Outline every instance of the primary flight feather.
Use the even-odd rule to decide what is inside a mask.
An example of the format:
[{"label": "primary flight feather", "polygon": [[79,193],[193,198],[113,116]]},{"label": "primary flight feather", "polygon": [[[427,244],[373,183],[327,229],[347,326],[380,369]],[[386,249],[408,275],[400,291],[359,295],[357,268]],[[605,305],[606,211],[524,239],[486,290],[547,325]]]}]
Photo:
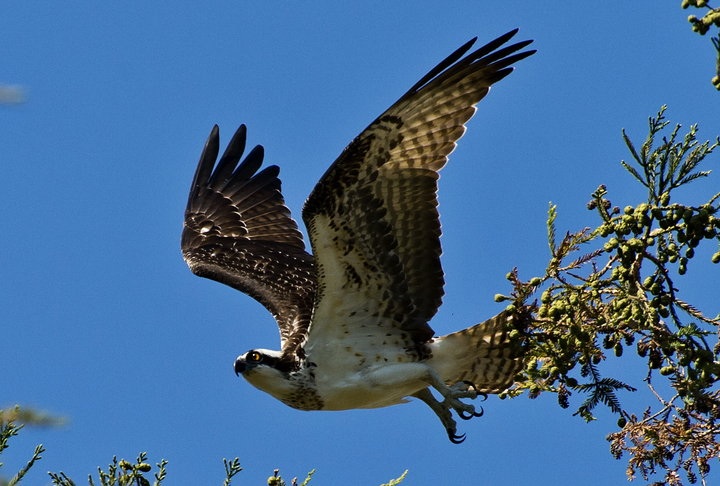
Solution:
[{"label": "primary flight feather", "polygon": [[[404,402],[410,395],[423,400],[438,415],[452,442],[461,442],[451,411],[466,419],[480,415],[472,405],[461,400],[508,389],[520,366],[521,345],[507,337],[511,329],[525,327],[527,314],[503,312],[488,321],[443,337],[435,337],[429,322],[441,304],[444,280],[440,260],[440,225],[437,207],[437,173],[446,163],[476,106],[493,85],[513,71],[511,65],[533,54],[528,41],[505,45],[516,33],[516,29],[469,53],[475,38],[458,49],[429,72],[350,143],[322,177],[306,201],[302,214],[313,252],[307,253],[300,231],[281,195],[278,166],[262,168],[263,148],[257,145],[245,157],[246,127],[241,124],[219,160],[219,129],[215,125],[206,143],[191,186],[181,244],[184,258],[194,274],[227,284],[255,298],[273,314],[280,329],[281,351],[254,349],[237,357],[234,370],[254,385],[292,407],[307,410],[334,410],[381,407]],[[436,400],[431,388],[442,396]]]}]

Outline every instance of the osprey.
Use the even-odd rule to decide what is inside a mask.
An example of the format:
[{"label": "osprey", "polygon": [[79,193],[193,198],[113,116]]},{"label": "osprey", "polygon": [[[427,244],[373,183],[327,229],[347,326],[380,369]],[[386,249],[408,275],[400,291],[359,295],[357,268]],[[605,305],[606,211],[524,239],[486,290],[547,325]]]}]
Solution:
[{"label": "osprey", "polygon": [[340,410],[391,406],[415,397],[429,405],[442,422],[451,441],[461,443],[451,411],[465,420],[483,413],[465,400],[508,389],[520,367],[521,343],[508,337],[511,330],[524,328],[530,314],[504,312],[484,323],[438,338],[429,324],[441,303],[444,280],[440,260],[440,226],[436,200],[438,176],[477,105],[493,85],[513,71],[512,64],[533,54],[535,50],[522,50],[533,41],[504,45],[517,33],[516,29],[466,55],[476,39],[469,41],[436,66],[348,145],[319,181],[305,203],[302,215],[308,231],[313,254],[306,252],[302,236],[282,198],[278,166],[262,167],[263,146],[256,146],[241,160],[246,145],[246,127],[241,124],[218,162],[219,130],[215,125],[204,147],[190,190],[181,243],[184,259],[194,274],[224,283],[255,298],[271,312],[280,328],[281,350],[253,349],[237,357],[233,369],[253,385],[294,408],[305,410]]}]

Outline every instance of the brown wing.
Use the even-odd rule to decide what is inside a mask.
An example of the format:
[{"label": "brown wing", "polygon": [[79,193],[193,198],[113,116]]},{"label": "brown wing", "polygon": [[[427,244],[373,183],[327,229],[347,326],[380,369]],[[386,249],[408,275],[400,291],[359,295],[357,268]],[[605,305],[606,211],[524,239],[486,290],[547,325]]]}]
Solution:
[{"label": "brown wing", "polygon": [[531,55],[536,51],[518,52],[532,42],[526,41],[502,47],[518,30],[506,34],[463,57],[473,44],[473,40],[461,47],[427,74],[351,143],[324,175],[307,200],[303,213],[316,260],[318,293],[311,338],[319,331],[337,333],[329,328],[343,316],[338,314],[338,307],[346,314],[362,314],[378,322],[377,327],[387,327],[388,319],[417,341],[425,341],[434,334],[428,323],[441,303],[444,282],[440,259],[440,228],[436,196],[438,175],[465,129],[464,125],[475,112],[475,104],[485,96],[492,85],[509,74],[513,63]]},{"label": "brown wing", "polygon": [[313,258],[305,251],[302,236],[282,198],[278,166],[270,166],[257,173],[263,161],[263,150],[261,146],[254,147],[240,164],[246,141],[246,126],[240,125],[219,162],[215,165],[219,150],[219,131],[217,125],[213,128],[204,148],[193,180],[186,210],[181,245],[184,258],[191,270],[197,275],[221,282],[248,294],[265,306],[274,316],[278,324],[284,349],[295,345],[291,336],[304,334],[310,321],[315,291]]}]

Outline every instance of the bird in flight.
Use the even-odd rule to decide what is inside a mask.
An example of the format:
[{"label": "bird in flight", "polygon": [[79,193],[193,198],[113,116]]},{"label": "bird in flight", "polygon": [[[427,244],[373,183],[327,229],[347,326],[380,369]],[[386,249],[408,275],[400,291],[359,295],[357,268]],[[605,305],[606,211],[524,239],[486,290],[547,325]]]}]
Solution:
[{"label": "bird in flight", "polygon": [[214,126],[205,145],[190,190],[181,242],[183,257],[194,274],[226,284],[253,297],[271,312],[280,328],[281,350],[253,349],[237,357],[233,369],[253,385],[294,408],[305,410],[339,410],[383,407],[406,402],[409,396],[422,400],[437,414],[452,442],[462,442],[452,412],[464,420],[483,414],[469,400],[508,389],[520,367],[522,345],[508,337],[512,328],[522,328],[529,316],[505,311],[483,323],[437,338],[429,323],[441,304],[443,285],[437,191],[438,174],[475,111],[475,106],[488,92],[491,86],[512,72],[512,65],[536,52],[524,49],[532,40],[508,44],[516,29],[469,53],[476,39],[469,41],[431,70],[363,131],[345,149],[318,182],[305,203],[302,214],[313,253],[306,252],[302,236],[282,197],[278,166],[261,167],[264,155],[262,146],[256,146],[244,157],[247,127],[240,125],[219,161],[219,128]]}]

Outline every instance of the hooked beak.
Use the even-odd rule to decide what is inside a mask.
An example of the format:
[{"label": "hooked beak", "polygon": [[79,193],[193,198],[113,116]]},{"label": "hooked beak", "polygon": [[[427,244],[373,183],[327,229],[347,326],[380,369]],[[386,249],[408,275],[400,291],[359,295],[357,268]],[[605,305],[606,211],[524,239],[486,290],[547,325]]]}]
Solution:
[{"label": "hooked beak", "polygon": [[236,375],[238,376],[243,373],[246,369],[247,368],[245,362],[240,358],[239,358],[235,361],[234,366],[234,370]]}]

